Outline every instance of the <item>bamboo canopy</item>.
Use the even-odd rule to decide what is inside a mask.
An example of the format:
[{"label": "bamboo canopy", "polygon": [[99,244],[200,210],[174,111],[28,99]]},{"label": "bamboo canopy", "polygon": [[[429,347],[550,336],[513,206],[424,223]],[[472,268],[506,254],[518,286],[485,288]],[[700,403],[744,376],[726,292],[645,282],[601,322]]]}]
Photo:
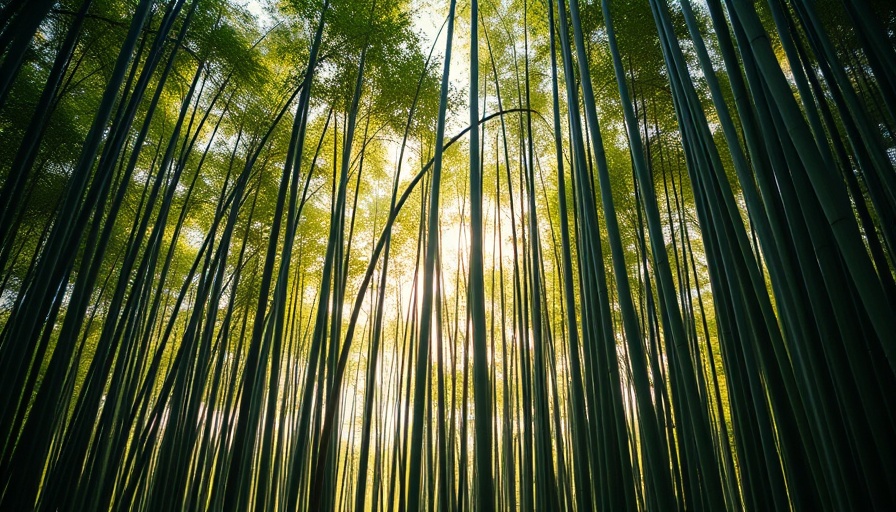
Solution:
[{"label": "bamboo canopy", "polygon": [[0,8],[0,510],[601,511],[669,510],[894,511],[896,503],[896,5],[884,0],[3,0]]}]

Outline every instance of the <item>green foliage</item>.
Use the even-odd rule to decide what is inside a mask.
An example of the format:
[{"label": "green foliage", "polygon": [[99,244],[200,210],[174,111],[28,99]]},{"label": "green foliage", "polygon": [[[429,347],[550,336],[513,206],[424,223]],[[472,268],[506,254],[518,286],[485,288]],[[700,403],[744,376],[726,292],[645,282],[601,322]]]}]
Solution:
[{"label": "green foliage", "polygon": [[896,386],[896,163],[896,10],[891,2],[682,0],[424,2],[372,0],[99,0],[55,2],[8,0],[0,13],[0,198],[0,510],[689,510],[893,510],[896,506],[896,415],[888,395]]}]

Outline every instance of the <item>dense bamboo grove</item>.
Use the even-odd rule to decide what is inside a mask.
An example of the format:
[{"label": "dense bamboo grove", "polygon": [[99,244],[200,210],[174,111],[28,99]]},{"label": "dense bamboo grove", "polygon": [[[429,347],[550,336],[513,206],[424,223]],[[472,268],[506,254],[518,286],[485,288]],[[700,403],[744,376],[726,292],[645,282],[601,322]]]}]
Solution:
[{"label": "dense bamboo grove", "polygon": [[0,21],[0,510],[757,510],[896,510],[896,6],[885,0],[443,0],[289,0],[243,4],[230,0],[1,0]]}]

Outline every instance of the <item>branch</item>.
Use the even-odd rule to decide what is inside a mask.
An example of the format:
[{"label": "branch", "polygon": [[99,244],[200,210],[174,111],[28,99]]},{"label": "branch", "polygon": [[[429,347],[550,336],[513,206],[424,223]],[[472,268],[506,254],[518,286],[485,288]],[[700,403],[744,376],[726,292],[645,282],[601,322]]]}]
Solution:
[{"label": "branch", "polygon": [[[341,387],[341,382],[347,362],[354,332],[364,299],[365,294],[371,280],[382,250],[388,237],[391,233],[391,229],[398,214],[416,186],[431,168],[434,163],[434,157],[425,165],[411,181],[391,211],[373,253],[357,295],[348,326],[330,392],[327,396],[336,397]],[[321,440],[319,446],[319,453],[326,453],[333,426],[338,400],[334,399],[327,401],[326,412],[321,434]],[[496,117],[519,112],[539,113],[533,109],[521,108],[514,108],[493,113],[481,119],[477,125],[482,125],[486,122]],[[471,130],[472,125],[467,127],[452,138],[442,147],[443,151],[449,148]],[[326,457],[319,457],[316,472],[321,472],[326,461]]]}]

